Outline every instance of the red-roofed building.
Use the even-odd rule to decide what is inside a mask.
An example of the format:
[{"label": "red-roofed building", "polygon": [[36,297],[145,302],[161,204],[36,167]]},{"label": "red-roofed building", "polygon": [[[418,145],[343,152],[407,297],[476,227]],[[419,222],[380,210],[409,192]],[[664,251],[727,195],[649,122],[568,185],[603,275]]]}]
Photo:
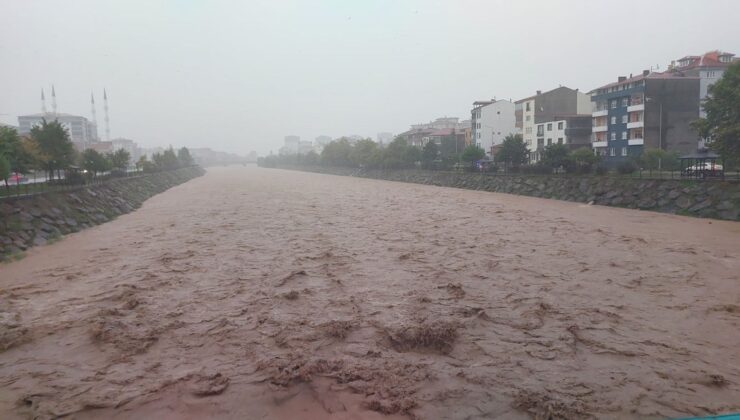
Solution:
[{"label": "red-roofed building", "polygon": [[[731,64],[740,60],[731,53],[714,50],[706,53],[700,56],[687,56],[673,62],[669,67],[669,73],[678,74],[688,76],[700,78],[700,100],[704,100],[708,96],[709,87],[722,77],[725,69]],[[705,118],[705,112],[701,108],[700,115]]]}]

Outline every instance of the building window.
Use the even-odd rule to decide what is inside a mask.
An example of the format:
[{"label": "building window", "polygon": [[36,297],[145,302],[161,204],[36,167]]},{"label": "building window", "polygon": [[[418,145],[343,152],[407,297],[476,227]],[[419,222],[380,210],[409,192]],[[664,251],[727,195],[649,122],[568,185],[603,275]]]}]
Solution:
[{"label": "building window", "polygon": [[527,134],[531,134],[532,132],[532,128],[530,127],[526,127],[525,132]]},{"label": "building window", "polygon": [[713,71],[707,71],[706,73],[706,77],[710,78],[714,78],[715,76],[715,72]]},{"label": "building window", "polygon": [[558,144],[563,144],[563,138],[558,138]]},{"label": "building window", "polygon": [[610,148],[609,149],[609,155],[611,156],[615,156],[615,149],[616,148],[612,147]]},{"label": "building window", "polygon": [[538,125],[537,128],[537,135],[539,136],[543,136],[544,134],[544,126],[542,125]]},{"label": "building window", "polygon": [[531,120],[531,116],[527,115],[526,117],[526,121],[530,121]]},{"label": "building window", "polygon": [[538,140],[537,138],[538,146],[539,147],[545,146],[544,145],[544,140],[543,138],[539,138]]},{"label": "building window", "polygon": [[626,114],[622,116],[622,123],[627,123],[628,121],[628,114],[627,116]]},{"label": "building window", "polygon": [[552,144],[552,139],[550,138],[547,139],[547,144],[548,146]]},{"label": "building window", "polygon": [[623,131],[622,134],[622,140],[627,140],[627,131]]},{"label": "building window", "polygon": [[616,140],[616,132],[611,132],[610,137],[612,141]]},{"label": "building window", "polygon": [[616,124],[616,118],[617,117],[613,116],[611,118],[611,123],[612,125]]},{"label": "building window", "polygon": [[563,130],[564,123],[563,122],[559,122],[558,125],[558,130]]},{"label": "building window", "polygon": [[481,133],[477,133],[477,138],[480,139],[481,137]]},{"label": "building window", "polygon": [[552,131],[552,123],[548,123],[547,126],[547,131]]},{"label": "building window", "polygon": [[629,103],[629,99],[626,97],[622,99],[622,105],[623,107],[627,107]]},{"label": "building window", "polygon": [[621,152],[621,156],[627,156],[628,149],[626,148],[628,147],[622,147]]},{"label": "building window", "polygon": [[617,100],[612,100],[611,103],[611,108],[613,109],[617,107]]},{"label": "building window", "polygon": [[526,111],[530,111],[531,110],[530,107],[530,102],[526,102]]}]

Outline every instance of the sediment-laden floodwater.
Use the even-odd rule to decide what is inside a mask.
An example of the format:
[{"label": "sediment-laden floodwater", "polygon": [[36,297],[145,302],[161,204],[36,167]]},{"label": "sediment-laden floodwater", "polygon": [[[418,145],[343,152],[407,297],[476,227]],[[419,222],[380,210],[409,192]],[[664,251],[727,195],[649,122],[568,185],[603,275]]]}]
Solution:
[{"label": "sediment-laden floodwater", "polygon": [[0,266],[0,417],[146,418],[327,419],[421,418],[425,419],[550,418],[652,418],[740,411],[740,224],[483,192],[268,169],[231,167],[210,169],[208,174],[148,200],[139,211],[31,251],[22,260]]}]

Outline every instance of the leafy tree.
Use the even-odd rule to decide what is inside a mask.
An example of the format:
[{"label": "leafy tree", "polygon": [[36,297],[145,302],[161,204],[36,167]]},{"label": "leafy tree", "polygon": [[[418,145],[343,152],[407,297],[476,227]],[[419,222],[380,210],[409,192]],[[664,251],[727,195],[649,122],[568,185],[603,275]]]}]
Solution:
[{"label": "leafy tree", "polygon": [[583,147],[570,152],[570,159],[577,170],[582,173],[590,172],[593,166],[599,162],[599,157],[595,155],[591,148]]},{"label": "leafy tree", "polygon": [[80,167],[89,172],[94,179],[100,173],[109,170],[111,166],[111,164],[107,157],[93,149],[86,149],[81,155]]},{"label": "leafy tree", "polygon": [[142,155],[135,164],[137,171],[141,171],[145,168],[143,167],[149,163],[150,163],[146,155]]},{"label": "leafy tree", "polygon": [[303,160],[304,164],[312,166],[318,165],[318,164],[320,160],[320,156],[314,150],[310,150],[308,153],[307,152],[303,158]]},{"label": "leafy tree", "polygon": [[495,157],[498,162],[503,162],[508,166],[518,167],[520,165],[527,163],[528,157],[528,149],[520,134],[510,134],[505,137],[500,148]]},{"label": "leafy tree", "polygon": [[352,162],[350,156],[352,152],[352,146],[346,138],[341,138],[341,139],[333,141],[326,145],[322,151],[321,156],[321,163],[328,166],[351,166]]},{"label": "leafy tree", "polygon": [[409,145],[406,139],[401,137],[397,137],[383,150],[382,165],[386,168],[405,168],[410,167],[422,159],[422,152],[420,148]]},{"label": "leafy tree", "polygon": [[483,149],[475,145],[469,145],[463,150],[461,158],[462,161],[472,162],[483,159],[486,155]]},{"label": "leafy tree", "polygon": [[124,149],[119,149],[114,152],[107,155],[107,158],[110,162],[113,169],[124,171],[128,168],[129,163],[130,159],[130,153]]},{"label": "leafy tree", "polygon": [[176,169],[180,167],[180,162],[177,157],[171,145],[170,147],[161,154],[160,169],[167,170],[172,170]]},{"label": "leafy tree", "polygon": [[11,171],[10,167],[10,163],[6,157],[2,154],[0,154],[0,179],[4,180],[6,186],[6,190],[10,191],[9,190],[9,181],[8,181]]},{"label": "leafy tree", "polygon": [[552,144],[544,148],[541,164],[554,169],[563,168],[567,169],[571,162],[569,154],[569,150],[567,146],[562,144]]},{"label": "leafy tree", "polygon": [[440,146],[439,147],[439,153],[443,159],[454,157],[456,161],[457,158],[464,148],[463,144],[458,144],[457,139],[454,133],[451,135],[442,137]]},{"label": "leafy tree", "polygon": [[679,166],[678,154],[675,152],[670,152],[660,149],[652,149],[645,149],[640,157],[640,163],[643,168],[651,170],[656,170],[660,168],[666,170],[676,170]]},{"label": "leafy tree", "polygon": [[439,148],[435,142],[429,140],[422,150],[422,162],[430,163],[438,158],[439,152]]},{"label": "leafy tree", "polygon": [[708,96],[703,105],[707,115],[705,119],[700,119],[692,125],[702,137],[707,138],[709,147],[717,152],[730,164],[740,164],[740,62],[730,65],[725,71],[722,78],[710,86]]},{"label": "leafy tree", "polygon": [[47,122],[44,118],[41,125],[31,128],[31,136],[38,145],[40,155],[39,157],[43,167],[49,172],[50,179],[54,179],[54,170],[59,174],[60,170],[66,168],[75,161],[75,152],[74,147],[65,128],[57,121]]},{"label": "leafy tree", "polygon": [[17,173],[27,173],[36,162],[34,147],[30,139],[20,137],[15,128],[0,126],[0,154],[4,155],[10,166],[10,171]]},{"label": "leafy tree", "polygon": [[357,142],[353,147],[349,157],[354,166],[368,167],[373,166],[378,163],[379,151],[377,143],[369,139],[365,139]]},{"label": "leafy tree", "polygon": [[178,150],[177,155],[179,161],[182,166],[192,166],[194,163],[194,161],[189,151],[190,150],[185,147],[183,147]]}]

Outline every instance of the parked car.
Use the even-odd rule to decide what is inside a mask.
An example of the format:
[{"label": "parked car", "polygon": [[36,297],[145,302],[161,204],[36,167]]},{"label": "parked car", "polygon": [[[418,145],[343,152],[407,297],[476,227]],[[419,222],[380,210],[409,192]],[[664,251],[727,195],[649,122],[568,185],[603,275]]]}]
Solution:
[{"label": "parked car", "polygon": [[11,185],[15,184],[19,184],[27,182],[28,180],[24,175],[17,173],[12,173],[8,179],[8,183]]},{"label": "parked car", "polygon": [[712,162],[702,162],[691,166],[687,167],[684,171],[686,175],[691,176],[706,178],[707,177],[719,177],[723,176],[723,166]]}]

